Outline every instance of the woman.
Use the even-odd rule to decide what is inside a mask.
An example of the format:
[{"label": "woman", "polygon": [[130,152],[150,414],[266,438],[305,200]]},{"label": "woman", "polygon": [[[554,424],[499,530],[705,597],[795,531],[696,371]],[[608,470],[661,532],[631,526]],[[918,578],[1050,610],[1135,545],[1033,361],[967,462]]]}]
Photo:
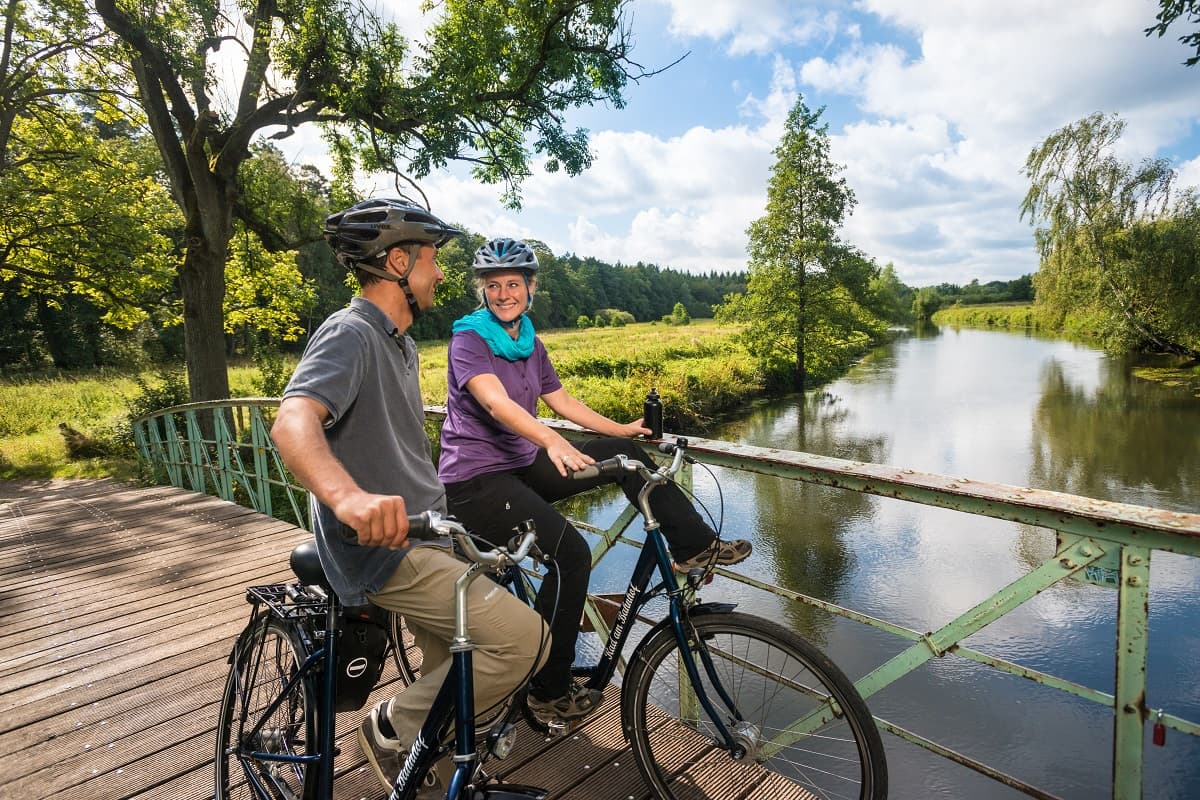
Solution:
[{"label": "woman", "polygon": [[[477,250],[474,267],[481,308],[455,322],[449,348],[447,417],[442,430],[439,475],[446,488],[449,511],[469,527],[495,543],[507,542],[518,522],[534,520],[540,548],[557,562],[543,579],[535,605],[545,618],[553,616],[552,643],[547,663],[530,684],[529,706],[537,715],[573,719],[589,714],[601,701],[602,693],[574,688],[569,676],[590,574],[590,552],[585,540],[550,503],[608,482],[618,482],[628,497],[635,498],[644,480],[636,474],[572,481],[569,473],[617,454],[652,463],[630,437],[651,434],[640,420],[623,425],[596,412],[564,390],[527,315],[536,285],[537,257],[523,241],[496,238]],[[719,541],[678,488],[672,485],[654,492],[651,503],[678,563],[685,568],[710,563],[735,564],[749,556],[752,546],[744,540]],[[535,418],[539,396],[559,416],[612,438],[590,440],[576,446]]]}]

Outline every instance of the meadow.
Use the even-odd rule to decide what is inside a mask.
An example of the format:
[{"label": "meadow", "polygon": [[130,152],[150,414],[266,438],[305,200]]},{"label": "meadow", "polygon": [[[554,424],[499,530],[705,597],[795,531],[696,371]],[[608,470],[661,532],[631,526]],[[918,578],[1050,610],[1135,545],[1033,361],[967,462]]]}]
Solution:
[{"label": "meadow", "polygon": [[[763,382],[752,359],[736,339],[739,327],[696,319],[686,327],[643,322],[622,327],[551,331],[540,333],[566,389],[603,414],[624,421],[640,418],[644,396],[654,386],[662,398],[666,429],[699,433],[743,406],[746,401],[762,392]],[[182,372],[156,369],[139,372],[100,370],[77,373],[55,373],[0,378],[0,479],[37,478],[135,477],[136,465],[127,431],[130,413],[165,407],[182,380]],[[446,340],[420,342],[423,400],[427,405],[443,405],[446,400]],[[235,397],[263,396],[263,386],[278,386],[294,366],[295,357],[283,364],[283,376],[271,374],[270,366],[236,365],[230,368],[231,394]],[[105,453],[72,459],[59,426],[63,422]]]}]

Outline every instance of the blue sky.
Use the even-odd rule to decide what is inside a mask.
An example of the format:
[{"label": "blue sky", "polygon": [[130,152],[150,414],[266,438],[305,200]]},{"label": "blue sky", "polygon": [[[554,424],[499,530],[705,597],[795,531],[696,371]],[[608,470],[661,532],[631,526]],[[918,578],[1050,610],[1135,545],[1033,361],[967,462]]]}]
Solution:
[{"label": "blue sky", "polygon": [[[539,238],[555,250],[628,263],[641,260],[688,271],[745,269],[747,225],[765,209],[767,182],[786,114],[801,94],[810,108],[824,107],[834,161],[841,164],[858,203],[843,229],[845,238],[882,264],[893,263],[902,280],[913,286],[1013,278],[1037,269],[1030,225],[1017,217],[1027,183],[1020,170],[1030,150],[1054,130],[1096,111],[1119,113],[1127,123],[1122,158],[1170,157],[1185,185],[1200,185],[1200,67],[1181,66],[1188,53],[1176,40],[1182,28],[1161,39],[1142,35],[1158,9],[1152,0],[1010,0],[1004,4],[979,0],[874,0],[798,3],[781,0],[636,0],[630,6],[636,59],[648,67],[665,65],[686,52],[687,58],[663,74],[628,88],[626,108],[593,107],[572,113],[571,123],[589,129],[596,163],[580,177],[536,173],[524,184],[521,212],[502,208],[499,188],[476,185],[462,169],[438,173],[421,181],[434,211],[484,234]],[[418,13],[409,0],[384,0],[402,23]],[[386,195],[390,185],[367,181],[363,190]]]}]

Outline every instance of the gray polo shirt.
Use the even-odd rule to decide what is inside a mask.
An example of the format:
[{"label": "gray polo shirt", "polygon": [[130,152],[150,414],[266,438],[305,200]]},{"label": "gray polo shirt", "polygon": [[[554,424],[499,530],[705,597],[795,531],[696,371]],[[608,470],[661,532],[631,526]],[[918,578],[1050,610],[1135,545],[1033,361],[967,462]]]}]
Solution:
[{"label": "gray polo shirt", "polygon": [[[362,489],[372,493],[402,495],[410,514],[432,509],[445,514],[445,491],[437,476],[428,439],[419,383],[419,366],[415,343],[407,334],[401,334],[383,311],[363,297],[354,297],[349,307],[333,313],[313,334],[283,396],[303,396],[319,402],[331,413],[325,432],[331,450]],[[345,604],[366,603],[365,594],[381,589],[409,549],[360,546],[350,538],[354,532],[337,520],[331,509],[312,499],[313,525],[321,561],[331,584]]]}]

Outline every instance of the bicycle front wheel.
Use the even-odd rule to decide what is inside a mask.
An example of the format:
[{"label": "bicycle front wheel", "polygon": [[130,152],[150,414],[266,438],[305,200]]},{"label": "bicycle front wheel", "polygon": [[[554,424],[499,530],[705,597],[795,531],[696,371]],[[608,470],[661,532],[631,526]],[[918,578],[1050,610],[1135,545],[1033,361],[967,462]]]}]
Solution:
[{"label": "bicycle front wheel", "polygon": [[[243,631],[233,651],[217,726],[215,800],[258,800],[313,797],[320,769],[317,762],[297,760],[318,753],[316,695],[311,677],[306,675],[289,685],[307,656],[307,649],[296,631],[264,611]],[[270,707],[279,698],[277,707]]]},{"label": "bicycle front wheel", "polygon": [[669,627],[660,629],[638,649],[628,670],[622,693],[622,716],[639,770],[656,797],[666,800],[704,796],[719,797],[751,792],[754,796],[880,800],[887,797],[886,763],[880,736],[866,705],[847,677],[825,655],[795,633],[775,623],[739,612],[697,614],[687,624],[690,653],[694,658],[704,692],[735,741],[733,750],[727,747],[711,717],[701,707],[684,667],[676,638]]}]

